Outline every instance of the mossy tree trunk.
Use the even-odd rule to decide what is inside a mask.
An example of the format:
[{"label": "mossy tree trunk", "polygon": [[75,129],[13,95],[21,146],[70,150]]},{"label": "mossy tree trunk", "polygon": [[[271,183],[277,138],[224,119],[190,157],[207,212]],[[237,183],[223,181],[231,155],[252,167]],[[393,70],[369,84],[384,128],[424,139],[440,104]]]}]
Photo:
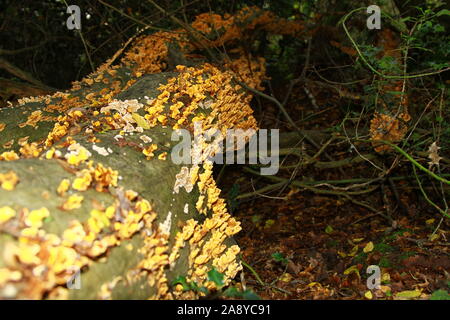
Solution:
[{"label": "mossy tree trunk", "polygon": [[[220,67],[198,61],[184,66],[172,60],[171,46],[180,50],[184,61],[189,61],[191,51],[205,49],[189,42],[192,36],[182,29],[175,33],[159,32],[137,38],[118,64],[113,65],[121,51],[81,82],[74,83],[72,89],[49,96],[22,99],[18,105],[0,109],[0,298],[48,298],[107,299],[112,298],[145,299],[197,298],[198,292],[184,291],[181,285],[174,285],[174,280],[181,277],[212,289],[216,285],[208,280],[207,273],[213,268],[224,275],[225,284],[229,283],[242,268],[238,258],[239,250],[232,237],[242,228],[229,213],[212,176],[212,163],[204,159],[199,164],[176,164],[171,159],[171,152],[177,141],[172,141],[173,129],[184,128],[192,131],[193,122],[201,122],[204,130],[215,128],[222,132],[230,128],[257,129],[249,103],[252,96],[235,83],[236,78],[253,88],[261,89],[261,83],[265,76],[264,59],[251,57],[238,50],[235,58],[227,57]],[[282,22],[271,14],[256,8],[246,8],[235,16],[227,17],[200,15],[192,25],[192,31],[210,35],[208,39],[197,36],[205,47],[214,48],[234,41],[255,28],[264,28],[272,33],[295,34],[304,28],[291,22]],[[214,147],[216,142],[202,141],[204,147]],[[167,66],[175,66],[173,70],[167,73]],[[209,31],[211,24],[218,24]]]},{"label": "mossy tree trunk", "polygon": [[[200,214],[196,207],[199,196],[198,187],[188,193],[184,188],[174,191],[175,181],[183,166],[175,164],[170,160],[170,150],[176,142],[171,141],[172,127],[160,126],[128,133],[106,126],[100,110],[105,105],[68,108],[63,104],[74,97],[83,97],[104,87],[93,88],[89,86],[62,98],[52,97],[47,101],[28,102],[0,110],[3,129],[0,138],[0,186],[0,293],[3,298],[76,298],[84,299],[107,298],[170,298],[181,294],[170,285],[175,278],[182,276],[205,280],[205,276],[195,277],[192,250],[203,248],[196,242],[189,243],[190,233],[201,230],[205,233],[200,241],[207,242],[212,236],[229,229],[230,235],[238,230],[238,223],[228,216],[217,218],[223,226],[205,228],[205,219],[213,220],[211,214]],[[135,83],[115,96],[118,101],[136,100],[142,102],[157,98],[159,92],[157,88],[175,76],[174,72],[144,75]],[[224,247],[206,259],[209,270],[214,258],[229,255],[236,251],[231,237],[223,233],[215,245]],[[151,158],[142,152],[150,145],[158,148]],[[55,122],[57,127],[67,124],[61,137],[55,132]],[[79,289],[67,290],[67,284],[79,282]],[[103,128],[96,130],[95,121],[101,122]],[[230,276],[239,270],[237,263],[231,271]],[[183,297],[195,297],[195,293],[184,293]],[[172,257],[173,250],[179,250],[178,254]],[[60,109],[50,110],[49,105]],[[124,76],[118,80],[126,83]],[[117,70],[123,74],[127,71]]]}]

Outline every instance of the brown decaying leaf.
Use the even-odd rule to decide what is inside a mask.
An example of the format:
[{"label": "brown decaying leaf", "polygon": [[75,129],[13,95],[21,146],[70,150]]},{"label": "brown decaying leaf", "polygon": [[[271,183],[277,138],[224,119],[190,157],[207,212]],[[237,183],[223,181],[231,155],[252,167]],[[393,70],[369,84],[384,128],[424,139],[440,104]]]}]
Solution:
[{"label": "brown decaying leaf", "polygon": [[439,156],[438,152],[440,148],[441,147],[437,146],[437,142],[435,140],[430,146],[428,150],[429,154],[428,157],[431,161],[428,162],[430,168],[435,165],[437,166],[439,165],[439,161],[443,158]]}]

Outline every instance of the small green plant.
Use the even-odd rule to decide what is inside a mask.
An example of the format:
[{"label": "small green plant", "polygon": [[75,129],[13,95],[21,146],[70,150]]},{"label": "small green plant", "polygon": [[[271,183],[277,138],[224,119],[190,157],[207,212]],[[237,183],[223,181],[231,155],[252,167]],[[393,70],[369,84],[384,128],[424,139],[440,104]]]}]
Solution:
[{"label": "small green plant", "polygon": [[272,254],[272,258],[277,262],[279,262],[284,265],[286,265],[288,263],[288,259],[284,257],[285,256],[281,253],[277,252]]},{"label": "small green plant", "polygon": [[430,297],[430,300],[450,300],[450,294],[445,290],[442,289],[434,291]]},{"label": "small green plant", "polygon": [[185,276],[179,276],[172,282],[172,286],[179,284],[183,286],[183,291],[193,291],[201,294],[207,299],[218,299],[224,297],[232,298],[236,299],[253,300],[258,300],[261,298],[250,289],[242,290],[239,289],[234,286],[231,286],[225,289],[224,278],[224,274],[219,272],[213,267],[207,274],[207,280],[213,282],[216,286],[218,290],[212,291],[204,286],[200,286],[194,281],[188,281]]},{"label": "small green plant", "polygon": [[239,200],[236,198],[238,197],[240,193],[240,189],[239,185],[240,184],[234,183],[231,188],[227,195],[227,198],[230,212],[233,213],[237,209],[239,205]]},{"label": "small green plant", "polygon": [[445,9],[440,10],[436,7],[431,7],[427,8],[415,7],[421,14],[416,18],[411,18],[411,22],[414,22],[416,26],[415,32],[410,35],[403,35],[405,40],[407,41],[412,49],[411,56],[417,63],[413,65],[419,69],[428,68],[435,70],[439,70],[450,66],[448,60],[448,56],[450,53],[450,35],[443,25],[438,22],[439,17],[446,15],[450,15],[450,11]]},{"label": "small green plant", "polygon": [[382,253],[388,253],[394,251],[394,248],[391,246],[387,244],[383,243],[377,243],[379,244],[375,244],[374,251],[378,251]]},{"label": "small green plant", "polygon": [[389,268],[393,267],[392,262],[386,257],[381,257],[380,261],[379,261],[378,265],[383,268]]}]

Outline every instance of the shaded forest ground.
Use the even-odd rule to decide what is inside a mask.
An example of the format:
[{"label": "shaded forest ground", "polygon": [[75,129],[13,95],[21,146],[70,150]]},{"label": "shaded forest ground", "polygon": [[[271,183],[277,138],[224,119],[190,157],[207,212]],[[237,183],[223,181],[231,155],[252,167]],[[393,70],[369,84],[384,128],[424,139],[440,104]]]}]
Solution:
[{"label": "shaded forest ground", "polygon": [[[233,214],[242,222],[243,230],[236,238],[243,251],[243,259],[255,270],[245,269],[244,283],[264,299],[363,299],[426,298],[438,290],[449,291],[449,277],[450,263],[448,230],[436,215],[436,211],[423,201],[417,189],[411,186],[411,181],[402,179],[386,185],[363,200],[383,212],[387,210],[393,222],[367,209],[349,202],[339,196],[315,194],[295,187],[287,187],[281,194],[279,189],[239,201]],[[267,185],[266,180],[253,176],[235,165],[222,175],[221,183],[224,190],[232,190],[239,186],[240,193],[252,192]],[[366,162],[359,165],[346,167],[344,176],[337,170],[308,170],[304,175],[317,181],[347,179],[364,176],[367,169]],[[318,104],[325,103],[331,111],[318,115],[310,126],[330,126],[330,120],[339,122],[339,99],[320,98],[324,93],[318,92]],[[380,290],[374,290],[370,295],[366,283],[369,274],[365,272],[369,265],[379,265],[382,273],[382,285]],[[302,107],[302,103],[307,104],[308,98],[300,92],[290,103],[289,110],[304,111],[305,117],[318,113],[315,109]],[[277,117],[277,109],[265,103],[265,122]],[[286,172],[280,176],[289,179],[290,173]],[[346,154],[336,150],[331,155]],[[297,163],[294,156],[291,163]]]}]

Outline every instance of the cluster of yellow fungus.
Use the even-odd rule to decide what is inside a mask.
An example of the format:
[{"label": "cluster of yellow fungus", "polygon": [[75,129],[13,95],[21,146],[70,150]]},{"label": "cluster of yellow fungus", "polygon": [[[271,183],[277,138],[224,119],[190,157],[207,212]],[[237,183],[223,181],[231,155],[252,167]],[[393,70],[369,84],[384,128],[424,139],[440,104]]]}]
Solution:
[{"label": "cluster of yellow fungus", "polygon": [[63,137],[68,133],[69,123],[65,123],[61,124],[58,121],[54,126],[53,130],[49,133],[45,142],[45,147],[49,147],[54,144],[53,143],[57,141]]},{"label": "cluster of yellow fungus", "polygon": [[12,218],[16,216],[16,214],[15,210],[10,207],[6,206],[0,208],[0,225],[6,222]]},{"label": "cluster of yellow fungus", "polygon": [[81,207],[81,204],[84,199],[84,197],[80,195],[76,194],[72,194],[61,206],[62,210],[69,211],[75,209],[77,209]]},{"label": "cluster of yellow fungus", "polygon": [[[392,101],[386,103],[380,98],[382,108],[384,113],[375,112],[370,124],[370,134],[373,146],[375,151],[381,153],[391,150],[390,146],[376,141],[383,140],[391,142],[396,142],[401,141],[407,131],[407,123],[411,118],[408,112],[408,97],[405,91],[403,80],[385,81],[383,78],[383,84],[380,89],[381,94],[389,94]],[[400,39],[396,37],[393,31],[388,28],[384,28],[381,32],[379,36],[378,46],[382,47],[383,51],[380,54],[379,58],[384,57],[392,57],[400,66],[404,63],[401,52],[399,49],[400,43]],[[391,92],[402,93],[400,94],[390,94]]]},{"label": "cluster of yellow fungus", "polygon": [[89,159],[91,155],[91,153],[84,147],[77,143],[72,143],[68,148],[68,153],[64,156],[67,160],[68,164],[72,165],[77,166],[81,163]]},{"label": "cluster of yellow fungus", "polygon": [[64,196],[69,189],[70,187],[70,180],[68,179],[63,179],[60,183],[57,189],[57,191],[58,195],[63,196]]},{"label": "cluster of yellow fungus", "polygon": [[[257,129],[250,105],[252,97],[238,82],[261,91],[266,69],[264,59],[247,56],[238,50],[233,51],[240,57],[226,59],[220,68],[209,63],[200,64],[196,67],[176,66],[174,76],[158,87],[159,95],[143,100],[116,100],[115,96],[135,83],[138,78],[146,74],[166,71],[168,61],[168,43],[177,42],[188,59],[194,50],[221,45],[244,37],[246,32],[259,28],[278,33],[295,35],[303,31],[303,25],[293,21],[281,21],[271,13],[255,8],[246,8],[234,16],[209,14],[199,15],[192,25],[200,41],[192,44],[186,31],[160,32],[139,37],[118,65],[111,66],[112,61],[107,62],[80,82],[74,82],[71,91],[35,98],[22,98],[18,104],[43,103],[44,107],[25,116],[19,127],[24,130],[39,126],[40,122],[55,122],[53,128],[41,140],[28,142],[29,136],[18,139],[19,150],[0,153],[0,160],[11,161],[26,158],[56,159],[73,177],[64,177],[52,191],[60,196],[58,208],[68,215],[88,206],[89,190],[113,193],[116,201],[108,206],[98,203],[89,211],[89,217],[84,221],[73,219],[59,235],[44,231],[43,225],[54,214],[46,208],[20,208],[12,206],[0,207],[0,227],[17,237],[18,241],[8,243],[3,253],[5,266],[0,269],[0,295],[11,297],[19,296],[18,292],[4,292],[9,285],[20,283],[20,295],[29,298],[68,298],[68,290],[63,286],[76,270],[87,269],[101,257],[107,257],[111,249],[140,233],[144,244],[137,250],[142,257],[134,269],[101,285],[99,298],[110,298],[114,286],[122,280],[131,281],[143,276],[156,292],[151,298],[168,298],[181,296],[170,290],[166,276],[167,269],[175,266],[180,258],[180,251],[188,245],[188,280],[213,288],[215,284],[207,281],[207,273],[212,266],[225,275],[226,285],[243,268],[238,260],[239,247],[224,242],[241,230],[240,223],[230,216],[212,174],[212,163],[204,158],[189,168],[184,166],[175,178],[174,194],[185,188],[186,192],[197,190],[196,209],[207,218],[202,223],[189,218],[178,232],[171,227],[172,212],[168,213],[164,222],[156,223],[158,215],[149,202],[131,190],[123,191],[119,185],[119,172],[91,159],[92,153],[71,136],[83,134],[86,141],[94,143],[92,149],[103,156],[110,153],[94,144],[101,141],[96,133],[116,129],[121,137],[126,134],[141,133],[156,126],[193,129],[195,123],[201,122],[203,131],[217,129],[225,135],[227,128]],[[140,138],[146,145],[134,143],[143,158],[165,160],[169,154],[143,133]],[[20,179],[13,171],[0,174],[0,187],[5,190],[13,190]],[[201,142],[201,148],[211,148],[213,155],[215,143]],[[14,139],[3,144],[4,149],[13,148]],[[117,138],[118,145],[131,143]],[[0,131],[10,128],[0,124]],[[196,297],[187,293],[184,297]]]},{"label": "cluster of yellow fungus", "polygon": [[52,121],[55,119],[52,117],[46,117],[45,120],[43,118],[41,109],[36,111],[32,112],[30,116],[28,118],[26,122],[18,124],[19,127],[22,128],[28,125],[29,126],[36,127],[37,123],[41,121]]},{"label": "cluster of yellow fungus", "polygon": [[272,33],[286,35],[291,35],[296,36],[304,31],[304,25],[298,21],[287,20],[278,18],[272,12],[261,9],[257,7],[244,7],[241,11],[234,15],[225,14],[224,16],[216,14],[205,13],[198,15],[192,25],[194,29],[199,31],[210,37],[214,37],[214,40],[204,41],[211,46],[222,46],[223,44],[245,38],[245,34],[257,28],[260,28]]},{"label": "cluster of yellow fungus", "polygon": [[69,95],[63,92],[56,92],[56,93],[52,95],[48,95],[35,97],[26,97],[18,99],[19,106],[20,105],[24,105],[29,103],[44,102],[47,104],[51,102],[51,99],[56,98],[63,98],[68,96]]},{"label": "cluster of yellow fungus", "polygon": [[118,171],[114,170],[111,168],[106,168],[99,162],[94,168],[91,161],[88,165],[88,167],[92,175],[93,180],[95,184],[95,188],[98,192],[102,192],[110,186],[117,187],[118,177]]},{"label": "cluster of yellow fungus", "polygon": [[32,143],[28,143],[22,144],[20,149],[19,150],[20,154],[25,158],[38,158],[43,148],[39,147],[38,143],[34,142]]},{"label": "cluster of yellow fungus", "polygon": [[142,36],[137,39],[135,44],[126,54],[123,60],[124,64],[132,68],[136,77],[139,77],[143,74],[163,72],[167,65],[166,59],[168,52],[167,42],[177,41],[182,48],[189,45],[187,41],[182,39],[186,39],[186,33],[180,29],[173,32],[157,32],[149,36]]},{"label": "cluster of yellow fungus", "polygon": [[[237,86],[232,82],[235,75],[234,71],[223,71],[209,64],[205,64],[200,68],[177,66],[178,76],[168,80],[168,83],[159,87],[160,94],[145,108],[146,112],[145,117],[150,128],[159,124],[171,125],[174,130],[183,127],[192,128],[192,122],[202,122],[203,129],[218,128],[225,133],[226,129],[234,127],[246,129],[256,128],[256,122],[252,116],[252,110],[250,106],[251,95],[243,91],[239,91]],[[239,59],[230,63],[236,70],[241,80],[246,82],[255,87],[259,87],[265,71],[263,60],[254,61],[248,63]]]},{"label": "cluster of yellow fungus", "polygon": [[112,292],[115,287],[119,282],[123,280],[123,278],[122,276],[118,276],[109,282],[105,283],[101,286],[100,291],[98,295],[98,298],[101,300],[111,300],[112,298]]},{"label": "cluster of yellow fungus", "polygon": [[6,173],[0,173],[0,187],[5,190],[10,191],[14,190],[16,188],[15,187],[19,181],[19,179],[17,175],[14,171],[10,171]]},{"label": "cluster of yellow fungus", "polygon": [[[177,70],[181,75],[170,80],[168,84],[160,88],[161,94],[146,107],[146,124],[142,126],[143,121],[137,121],[139,125],[134,130],[130,124],[135,124],[139,116],[132,110],[128,115],[117,113],[92,121],[90,130],[100,131],[106,128],[128,130],[132,131],[143,127],[147,129],[158,124],[166,125],[169,118],[173,118],[171,125],[175,128],[189,125],[192,120],[201,121],[206,120],[209,126],[213,124],[224,130],[239,119],[239,127],[246,128],[256,127],[249,105],[251,95],[239,91],[240,87],[231,82],[235,78],[254,88],[262,89],[261,84],[265,74],[264,59],[246,59],[241,53],[240,58],[224,62],[229,71],[222,71],[215,67],[207,64],[198,68],[186,68],[179,66]],[[112,66],[108,63],[102,66],[94,73],[88,76],[80,82],[74,82],[72,88],[69,92],[34,98],[24,98],[18,101],[22,104],[33,102],[45,102],[45,112],[64,112],[78,108],[103,106],[114,102],[114,96],[132,85],[143,74],[162,72],[165,68],[168,51],[167,43],[176,40],[187,54],[196,47],[190,43],[185,30],[177,30],[173,32],[157,32],[153,34],[139,37],[132,48],[127,52],[120,65]],[[295,34],[302,30],[302,26],[295,22],[286,22],[291,26],[284,31],[274,29],[281,25],[276,17],[269,12],[252,7],[244,9],[235,16],[222,16],[211,14],[200,15],[192,25],[195,30],[208,33],[216,27],[230,35],[222,35],[221,43],[238,38],[245,30],[259,27],[278,32]],[[70,133],[70,128],[79,121],[83,114],[78,110],[69,112],[65,115],[57,117],[49,115],[43,115],[42,111],[38,110],[32,113],[22,125],[36,126],[39,121],[57,121],[43,144],[48,147]],[[129,68],[132,78],[125,83],[114,79],[119,68]],[[206,45],[210,47],[217,45],[214,41],[206,41]],[[97,84],[108,84],[108,86],[100,90]],[[87,87],[89,92],[83,91],[82,95],[77,94]]]},{"label": "cluster of yellow fungus", "polygon": [[81,170],[76,173],[76,177],[70,185],[70,179],[63,179],[57,188],[57,193],[62,196],[69,190],[70,186],[77,191],[86,191],[91,185],[97,192],[102,192],[111,186],[116,188],[118,180],[118,171],[112,169],[104,167],[101,163],[97,163],[95,166],[93,161],[89,161],[87,164],[87,168]]},{"label": "cluster of yellow fungus", "polygon": [[403,124],[400,120],[386,114],[375,113],[374,117],[371,121],[370,126],[370,131],[372,143],[376,152],[381,152],[389,150],[391,148],[387,145],[376,141],[382,140],[386,141],[395,142],[401,141],[405,134],[407,130],[407,126]]},{"label": "cluster of yellow fungus", "polygon": [[0,161],[12,161],[20,159],[16,152],[12,151],[6,151],[0,154]]},{"label": "cluster of yellow fungus", "polygon": [[147,280],[150,287],[157,287],[157,293],[149,299],[153,299],[170,298],[167,295],[169,290],[168,283],[165,273],[167,267],[169,263],[168,254],[169,249],[168,244],[168,235],[159,233],[157,230],[150,235],[145,237],[144,244],[139,251],[144,258],[140,261],[137,267],[140,270],[142,270],[142,274],[147,274]]},{"label": "cluster of yellow fungus", "polygon": [[[92,176],[90,170],[86,169],[84,169],[78,172],[77,171],[77,176],[74,180],[72,184],[72,188],[75,190],[80,191],[85,191],[88,189],[92,182]],[[64,179],[61,183],[58,188],[58,191],[60,191],[63,193],[66,191],[62,188],[65,188],[65,183],[66,179]]]},{"label": "cluster of yellow fungus", "polygon": [[[3,219],[3,225],[10,228],[17,227],[19,240],[18,243],[8,243],[3,253],[3,256],[6,267],[0,271],[0,279],[3,278],[3,284],[21,282],[20,288],[22,295],[34,299],[41,298],[45,292],[48,292],[58,285],[65,284],[70,274],[68,270],[72,268],[80,268],[89,263],[88,258],[84,257],[73,248],[63,245],[60,238],[54,234],[46,233],[42,228],[44,219],[48,218],[50,214],[49,210],[44,207],[39,209],[31,210],[24,208],[17,213],[12,209],[7,207],[0,209],[0,217],[8,216],[7,220]],[[11,275],[20,275],[20,276],[11,277]]]},{"label": "cluster of yellow fungus", "polygon": [[[89,218],[84,222],[72,220],[67,229],[63,231],[61,236],[45,232],[42,228],[45,219],[52,215],[46,207],[33,210],[26,208],[21,209],[18,213],[10,207],[0,207],[0,226],[18,229],[19,240],[17,244],[9,243],[3,255],[7,267],[0,269],[0,289],[7,284],[21,281],[22,294],[30,298],[41,298],[44,293],[57,294],[67,298],[67,290],[57,286],[67,283],[74,270],[78,270],[93,263],[93,259],[105,253],[109,248],[120,245],[121,241],[129,239],[145,227],[151,229],[156,216],[147,200],[138,197],[134,191],[129,190],[124,194],[130,203],[130,209],[124,210],[118,202],[108,207],[92,209]],[[166,237],[152,238],[157,241],[164,241],[164,251],[160,249],[160,244],[150,245],[150,237],[145,237],[146,244],[142,250],[148,253],[155,249],[154,255],[151,261],[151,255],[145,255],[145,259],[136,267],[140,270],[146,272],[156,270],[163,273],[167,258],[163,258],[162,252],[167,250]],[[75,209],[81,202],[84,197],[77,195],[72,195],[64,204]],[[164,278],[163,274],[155,279],[152,273],[148,281],[160,281]],[[165,288],[160,295],[167,293],[167,283],[157,288]],[[119,209],[121,218],[116,217]]]},{"label": "cluster of yellow fungus", "polygon": [[211,214],[201,225],[194,219],[188,220],[180,232],[176,234],[169,258],[169,263],[172,268],[181,254],[178,252],[189,242],[190,251],[189,258],[189,269],[188,274],[190,280],[200,284],[204,284],[211,289],[214,288],[214,284],[210,282],[206,281],[207,273],[212,265],[225,275],[225,283],[228,283],[242,268],[237,259],[237,255],[239,252],[239,246],[233,246],[228,249],[224,242],[228,238],[232,236],[241,230],[240,223],[230,216],[227,211],[225,202],[220,196],[220,190],[216,185],[212,175],[212,164],[206,160],[203,164],[203,173],[197,174],[198,168],[194,175],[184,174],[188,178],[193,177],[193,184],[197,181],[197,185],[200,195],[197,204],[197,210],[206,215],[209,211]]},{"label": "cluster of yellow fungus", "polygon": [[[125,133],[139,132],[143,132],[143,127],[139,125],[140,118],[135,117],[140,117],[136,112],[144,106],[135,99],[132,100],[128,100],[122,101],[114,100],[105,107],[101,108],[100,112],[106,115],[105,120],[107,125],[114,129],[121,129]],[[145,124],[140,124],[145,127]],[[112,114],[113,110],[115,112]]]},{"label": "cluster of yellow fungus", "polygon": [[154,155],[154,151],[158,150],[156,149],[158,148],[156,144],[152,144],[142,150],[143,154],[146,156],[147,160],[150,160]]}]

